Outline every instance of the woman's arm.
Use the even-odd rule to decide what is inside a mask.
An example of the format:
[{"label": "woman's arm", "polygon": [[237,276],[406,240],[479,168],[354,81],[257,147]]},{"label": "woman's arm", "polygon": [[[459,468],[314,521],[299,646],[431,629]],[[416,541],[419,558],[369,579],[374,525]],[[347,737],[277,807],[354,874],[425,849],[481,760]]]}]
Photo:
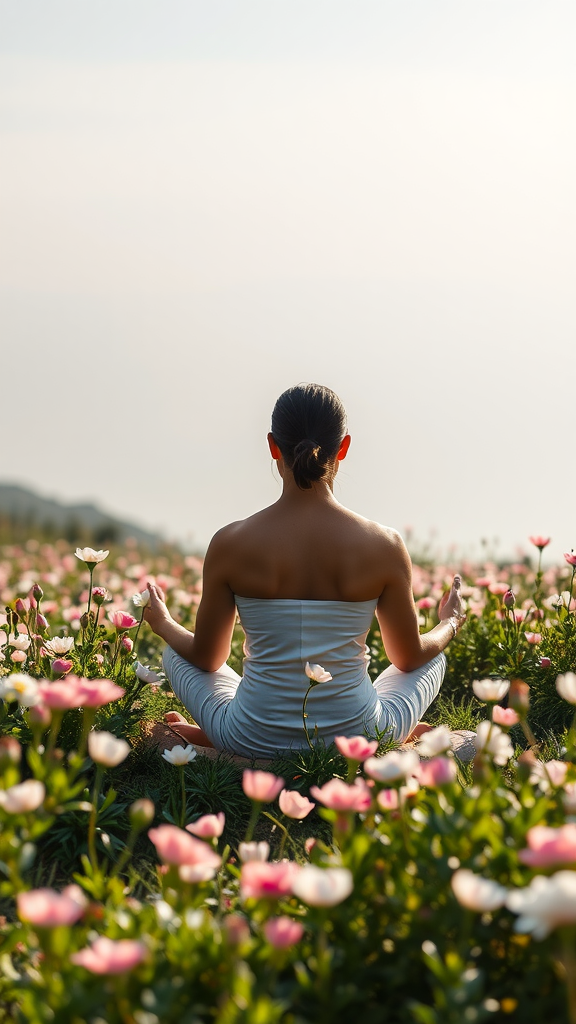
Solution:
[{"label": "woman's arm", "polygon": [[224,530],[213,538],[206,555],[203,573],[203,593],[197,612],[195,633],[191,633],[173,619],[164,601],[161,591],[149,583],[150,601],[144,612],[144,617],[152,629],[177,653],[197,667],[205,671],[215,671],[225,663],[229,655],[236,614],[234,596],[225,578],[226,563]]},{"label": "woman's arm", "polygon": [[388,570],[388,581],[378,602],[376,613],[386,653],[394,665],[402,671],[407,672],[418,668],[444,650],[463,621],[458,588],[454,586],[448,599],[442,606],[440,622],[426,634],[419,634],[418,615],[412,592],[412,566],[409,554],[400,536],[395,534],[391,549],[387,554]]}]

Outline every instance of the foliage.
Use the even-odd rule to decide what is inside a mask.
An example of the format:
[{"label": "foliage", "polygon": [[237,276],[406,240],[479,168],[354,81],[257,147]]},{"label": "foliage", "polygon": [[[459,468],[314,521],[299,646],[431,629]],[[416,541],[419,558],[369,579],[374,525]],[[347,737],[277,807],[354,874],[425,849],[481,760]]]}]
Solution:
[{"label": "foliage", "polygon": [[[178,706],[163,675],[159,647],[145,626],[118,627],[110,617],[152,578],[167,591],[174,613],[191,628],[200,591],[200,560],[164,551],[144,567],[134,546],[87,570],[62,543],[31,544],[4,549],[0,558],[0,590],[7,610],[0,624],[0,686],[19,670],[32,681],[62,677],[72,693],[74,673],[103,687],[110,678],[122,687],[97,706],[70,707],[40,721],[37,709],[5,693],[0,713],[0,1021],[33,1024],[319,1024],[338,1024],[360,1015],[365,1024],[459,1024],[484,1020],[576,1024],[576,899],[562,903],[563,920],[549,920],[543,935],[516,910],[513,893],[526,895],[534,877],[555,885],[563,870],[576,866],[576,758],[574,708],[556,691],[556,676],[576,670],[576,627],[571,570],[531,568],[530,564],[469,566],[463,575],[468,621],[450,646],[446,681],[427,717],[431,724],[480,730],[474,765],[457,764],[450,752],[422,760],[408,749],[400,775],[386,777],[398,756],[381,737],[377,757],[360,766],[338,747],[321,744],[275,759],[266,770],[283,787],[315,802],[300,820],[283,813],[278,792],[256,800],[234,758],[198,756],[180,767],[164,760],[150,739],[148,725]],[[484,720],[492,714],[471,689],[473,679],[518,678],[529,685],[530,704],[509,734]],[[156,837],[163,826],[189,837],[184,825],[201,826],[206,814],[224,813],[223,832],[199,839],[191,860],[171,861]],[[452,577],[448,566],[416,565],[413,583],[423,629],[434,623],[438,599]],[[284,889],[266,888],[253,895],[243,839],[269,843],[269,868],[294,871]],[[59,923],[53,910],[39,923],[23,901],[27,894],[39,905],[61,893],[78,919]],[[494,882],[497,899],[463,897],[456,882],[466,868],[477,882]],[[91,738],[106,733],[129,740],[129,747],[113,746],[110,762],[92,758]],[[369,634],[370,673],[375,676],[388,664],[376,624]],[[54,637],[75,639],[66,655],[72,666],[62,673],[49,646]],[[542,824],[557,855],[548,861],[524,855],[537,849]],[[110,596],[94,612],[93,576]],[[98,941],[111,939],[108,962],[96,966]],[[241,669],[242,634],[235,630],[234,667]],[[321,790],[328,782],[339,787],[337,799]],[[503,603],[503,585],[514,590],[514,602]],[[362,810],[346,808],[346,801],[360,797]],[[142,676],[136,657],[155,674]],[[192,882],[182,866],[200,869]],[[49,886],[52,897],[34,895]]]}]

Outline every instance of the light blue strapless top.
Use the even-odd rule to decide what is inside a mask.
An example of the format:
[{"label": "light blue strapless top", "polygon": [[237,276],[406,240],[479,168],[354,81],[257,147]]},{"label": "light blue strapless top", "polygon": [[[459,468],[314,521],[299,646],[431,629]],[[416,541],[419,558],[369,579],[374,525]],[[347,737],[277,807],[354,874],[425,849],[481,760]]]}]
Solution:
[{"label": "light blue strapless top", "polygon": [[236,596],[235,601],[246,637],[243,676],[234,699],[226,710],[225,731],[231,749],[244,748],[249,754],[272,755],[280,751],[306,746],[302,722],[302,703],[310,681],[305,674],[305,663],[319,664],[332,675],[333,679],[311,690],[307,706],[307,724],[311,737],[317,725],[319,735],[329,744],[337,734],[363,734],[375,722],[378,697],[367,672],[368,652],[365,641],[375,613],[376,600],[358,602],[247,598]]}]

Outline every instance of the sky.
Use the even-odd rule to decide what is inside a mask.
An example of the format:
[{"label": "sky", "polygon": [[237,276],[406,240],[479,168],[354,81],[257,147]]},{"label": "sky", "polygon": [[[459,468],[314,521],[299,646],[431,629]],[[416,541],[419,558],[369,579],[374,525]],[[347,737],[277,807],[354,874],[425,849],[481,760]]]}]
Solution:
[{"label": "sky", "polygon": [[304,380],[326,384],[339,394],[347,408],[352,447],[338,474],[334,494],[346,505],[442,551],[512,553],[534,533],[552,535],[551,560],[576,546],[574,440],[576,165],[574,37],[576,6],[568,0],[110,0],[0,0],[0,380],[1,477],[65,501],[92,500],[102,507],[202,550],[216,529],[274,502],[281,491],[265,444],[273,404],[284,388]]}]

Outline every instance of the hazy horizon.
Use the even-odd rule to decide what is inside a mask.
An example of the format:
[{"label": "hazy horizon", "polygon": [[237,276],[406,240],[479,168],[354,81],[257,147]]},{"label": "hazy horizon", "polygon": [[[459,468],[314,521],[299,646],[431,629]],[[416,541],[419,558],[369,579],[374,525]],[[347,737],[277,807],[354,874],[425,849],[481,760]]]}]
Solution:
[{"label": "hazy horizon", "polygon": [[478,551],[480,538],[499,538],[498,553],[528,547],[529,533],[551,534],[550,559],[576,545],[569,444],[573,431],[575,217],[574,64],[572,53],[576,11],[569,2],[418,0],[313,0],[270,4],[262,0],[102,0],[97,9],[68,0],[0,0],[0,236],[3,393],[0,421],[4,442],[0,477],[68,502],[91,500],[109,511],[202,549],[216,529],[274,501],[279,492],[265,444],[271,410],[278,393],[297,381],[318,381],[335,389],[347,408],[353,443],[334,490],[339,501],[424,541],[435,531],[439,546]]}]

